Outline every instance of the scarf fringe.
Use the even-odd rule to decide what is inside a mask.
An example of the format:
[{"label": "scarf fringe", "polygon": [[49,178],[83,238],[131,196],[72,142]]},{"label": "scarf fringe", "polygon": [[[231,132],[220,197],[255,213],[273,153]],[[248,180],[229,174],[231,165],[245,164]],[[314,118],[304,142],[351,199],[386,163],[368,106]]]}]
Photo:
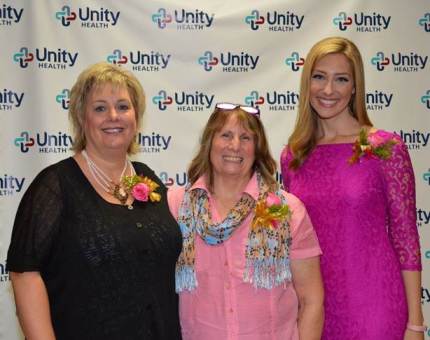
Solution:
[{"label": "scarf fringe", "polygon": [[290,262],[288,258],[277,259],[269,258],[256,260],[254,259],[247,259],[244,274],[244,281],[250,283],[256,288],[260,288],[271,289],[286,282],[290,282],[291,280]]},{"label": "scarf fringe", "polygon": [[194,290],[197,286],[197,280],[195,271],[193,267],[186,265],[188,266],[184,266],[178,267],[177,265],[175,279],[176,292],[179,293],[185,290],[190,291]]}]

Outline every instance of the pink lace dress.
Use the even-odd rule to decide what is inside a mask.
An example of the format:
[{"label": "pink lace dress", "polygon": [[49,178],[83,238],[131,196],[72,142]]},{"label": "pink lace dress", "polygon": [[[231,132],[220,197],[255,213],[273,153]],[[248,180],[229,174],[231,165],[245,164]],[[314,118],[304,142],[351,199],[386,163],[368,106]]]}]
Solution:
[{"label": "pink lace dress", "polygon": [[285,189],[303,200],[318,236],[323,254],[321,258],[321,265],[325,289],[325,321],[323,339],[330,340],[391,340],[402,339],[407,321],[407,307],[401,270],[421,270],[419,238],[416,226],[415,193],[414,175],[407,149],[399,137],[392,133],[397,142],[389,159],[383,160],[378,158],[364,157],[357,163],[349,165],[348,160],[352,155],[353,143],[318,145],[300,168],[296,171],[289,169],[288,165],[293,156],[286,147],[281,156],[282,173]]}]

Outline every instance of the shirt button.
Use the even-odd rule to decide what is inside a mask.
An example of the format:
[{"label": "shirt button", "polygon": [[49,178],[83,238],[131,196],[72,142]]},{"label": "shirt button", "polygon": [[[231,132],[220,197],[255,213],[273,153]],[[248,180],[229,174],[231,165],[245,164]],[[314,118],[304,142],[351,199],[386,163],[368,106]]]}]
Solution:
[{"label": "shirt button", "polygon": [[224,264],[226,266],[228,266],[228,262],[226,260]]},{"label": "shirt button", "polygon": [[233,313],[233,309],[231,307],[229,311],[231,313]]},{"label": "shirt button", "polygon": [[228,283],[226,283],[225,287],[227,288],[225,289],[230,289],[230,284]]}]

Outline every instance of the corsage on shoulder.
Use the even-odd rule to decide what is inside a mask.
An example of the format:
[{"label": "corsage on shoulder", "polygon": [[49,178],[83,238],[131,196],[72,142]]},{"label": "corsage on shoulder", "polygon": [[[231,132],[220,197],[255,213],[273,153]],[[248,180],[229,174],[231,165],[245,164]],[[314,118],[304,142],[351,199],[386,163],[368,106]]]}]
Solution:
[{"label": "corsage on shoulder", "polygon": [[261,199],[257,201],[255,209],[255,217],[252,223],[251,229],[255,229],[263,227],[268,228],[277,228],[279,222],[289,218],[291,214],[288,204],[282,204],[281,199],[275,194],[270,191],[265,199]]},{"label": "corsage on shoulder", "polygon": [[372,133],[368,133],[363,127],[360,132],[358,140],[354,143],[353,148],[353,154],[349,160],[349,163],[352,164],[357,162],[363,157],[373,158],[377,158],[385,160],[391,158],[393,146],[398,142],[391,136],[393,135],[381,130]]},{"label": "corsage on shoulder", "polygon": [[156,182],[145,176],[134,175],[132,176],[124,176],[122,179],[122,183],[126,191],[133,196],[135,200],[146,202],[149,200],[152,202],[159,202],[162,196],[154,191],[160,186]]}]

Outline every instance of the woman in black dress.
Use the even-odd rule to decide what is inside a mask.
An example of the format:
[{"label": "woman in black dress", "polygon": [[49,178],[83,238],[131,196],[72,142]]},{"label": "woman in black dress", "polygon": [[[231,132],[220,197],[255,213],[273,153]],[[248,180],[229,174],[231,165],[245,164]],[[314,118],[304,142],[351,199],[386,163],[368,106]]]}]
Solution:
[{"label": "woman in black dress", "polygon": [[47,167],[38,174],[26,192],[19,206],[14,224],[7,262],[13,286],[18,316],[27,340],[38,339],[92,339],[126,340],[143,339],[180,339],[177,302],[174,284],[175,263],[181,249],[181,234],[168,208],[165,188],[153,171],[143,163],[129,161],[127,155],[136,151],[135,136],[145,108],[145,96],[142,88],[135,76],[121,68],[107,63],[100,63],[87,68],[79,77],[71,92],[69,113],[74,130],[74,156]]}]

